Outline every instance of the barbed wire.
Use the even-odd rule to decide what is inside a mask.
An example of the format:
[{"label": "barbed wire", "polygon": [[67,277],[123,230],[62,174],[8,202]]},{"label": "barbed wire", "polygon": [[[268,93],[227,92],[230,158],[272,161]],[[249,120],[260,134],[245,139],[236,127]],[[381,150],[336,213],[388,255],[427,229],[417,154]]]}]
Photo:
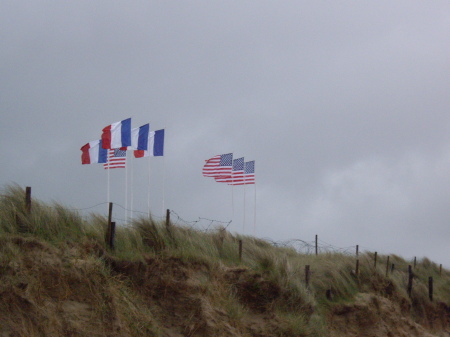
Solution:
[{"label": "barbed wire", "polygon": [[[293,239],[281,241],[276,241],[269,238],[260,238],[275,247],[284,247],[291,248],[300,253],[308,255],[331,253],[338,253],[350,256],[357,256],[357,246],[338,247],[322,240],[312,241],[307,241],[299,239]],[[180,216],[175,210],[169,210],[171,223],[181,227],[185,227],[206,233],[215,232],[219,230],[227,230],[231,224],[233,220],[225,221],[201,217],[199,217],[195,220],[186,220]],[[112,220],[122,227],[132,228],[134,219],[133,214],[137,214],[143,217],[147,217],[161,221],[166,221],[165,216],[158,216],[150,212],[146,212],[127,208],[120,204],[116,203],[111,203],[125,212],[129,212],[132,216],[129,218],[125,219],[116,215],[112,215]],[[77,213],[83,221],[88,222],[90,217],[96,213],[90,213],[89,215],[83,214],[87,211],[108,204],[108,202],[103,202],[92,206],[81,208],[67,208],[62,205],[58,204],[54,206],[43,203],[39,203],[39,208],[44,208],[55,209],[55,206],[60,207],[64,207],[65,210]],[[394,270],[406,268],[415,262],[416,258],[405,259],[403,258],[397,259],[394,253],[390,264],[394,266]],[[358,247],[368,252],[375,252],[377,250],[363,246]],[[7,195],[0,194],[0,197],[7,197]],[[401,263],[402,260],[408,263]]]},{"label": "barbed wire", "polygon": [[[175,215],[176,219],[171,216],[171,222],[175,224],[184,226],[205,232],[209,232],[213,230],[221,229],[222,230],[226,230],[229,226],[233,220],[227,221],[229,222],[217,220],[199,217],[198,216],[198,220],[194,220],[188,221],[184,219],[180,216],[174,210],[170,210],[170,215]],[[203,226],[202,221],[208,223]],[[215,223],[218,227],[212,227]]]},{"label": "barbed wire", "polygon": [[107,202],[102,202],[104,203],[100,203],[96,205],[84,208],[76,209],[78,208],[66,208],[67,210],[72,211],[83,211],[95,208],[96,207],[108,204]]}]

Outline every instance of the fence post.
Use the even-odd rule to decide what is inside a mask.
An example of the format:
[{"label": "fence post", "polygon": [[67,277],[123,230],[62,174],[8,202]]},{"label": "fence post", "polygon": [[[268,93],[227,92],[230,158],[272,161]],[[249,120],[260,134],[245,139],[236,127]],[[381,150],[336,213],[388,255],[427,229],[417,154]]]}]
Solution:
[{"label": "fence post", "polygon": [[170,211],[168,208],[166,211],[166,228],[169,229],[170,225]]},{"label": "fence post", "polygon": [[111,202],[109,202],[108,215],[108,220],[106,232],[105,237],[105,241],[108,246],[110,246],[111,238],[111,225],[112,215],[113,203]]},{"label": "fence post", "polygon": [[115,222],[111,222],[111,226],[110,231],[111,229],[109,240],[109,246],[111,250],[114,250],[115,248],[115,234],[116,224]]},{"label": "fence post", "polygon": [[414,276],[413,274],[411,265],[409,265],[408,268],[408,281],[407,292],[409,297],[411,297],[412,290],[413,276]]},{"label": "fence post", "polygon": [[360,257],[359,256],[359,245],[356,245],[356,258]]},{"label": "fence post", "polygon": [[318,255],[318,235],[315,235],[315,255]]},{"label": "fence post", "polygon": [[26,186],[25,204],[25,208],[27,213],[29,214],[31,211],[31,187]]},{"label": "fence post", "polygon": [[356,262],[355,273],[357,278],[359,275],[359,259],[357,259]]},{"label": "fence post", "polygon": [[429,293],[429,297],[430,301],[433,301],[433,277],[430,276],[429,278],[428,287]]},{"label": "fence post", "polygon": [[414,270],[416,267],[416,261],[417,263],[416,257],[414,257]]},{"label": "fence post", "polygon": [[309,289],[310,277],[310,265],[306,265],[305,268],[305,278],[306,288]]},{"label": "fence post", "polygon": [[374,255],[374,267],[376,270],[377,264],[377,252],[375,252]]},{"label": "fence post", "polygon": [[440,264],[439,272],[439,276],[442,276],[442,264]]},{"label": "fence post", "polygon": [[387,256],[386,269],[386,275],[384,276],[388,277],[389,263],[389,256]]},{"label": "fence post", "polygon": [[242,262],[242,253],[243,243],[241,239],[239,241],[239,261]]}]

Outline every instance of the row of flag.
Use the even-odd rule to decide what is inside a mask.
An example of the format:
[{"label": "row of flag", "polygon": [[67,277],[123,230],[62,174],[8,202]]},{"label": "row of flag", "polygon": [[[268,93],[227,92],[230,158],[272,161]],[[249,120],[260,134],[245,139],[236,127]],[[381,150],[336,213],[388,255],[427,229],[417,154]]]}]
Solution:
[{"label": "row of flag", "polygon": [[139,158],[153,156],[164,156],[164,129],[151,131],[149,123],[137,128],[131,128],[131,118],[118,122],[114,123],[103,128],[102,132],[101,139],[90,142],[81,147],[82,154],[81,157],[82,164],[104,163],[104,169],[121,168],[125,168],[126,164],[126,150],[132,150],[135,158]]},{"label": "row of flag", "polygon": [[244,157],[233,159],[233,154],[231,153],[226,154],[218,155],[208,159],[203,167],[202,174],[206,177],[213,177],[216,182],[225,183],[229,185],[240,185],[255,184],[255,161],[244,162]]}]

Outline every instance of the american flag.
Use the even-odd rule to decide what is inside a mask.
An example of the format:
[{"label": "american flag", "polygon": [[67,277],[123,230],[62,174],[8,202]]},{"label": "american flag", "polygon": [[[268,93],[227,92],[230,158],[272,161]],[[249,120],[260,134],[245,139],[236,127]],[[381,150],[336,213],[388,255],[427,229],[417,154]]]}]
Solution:
[{"label": "american flag", "polygon": [[230,176],[216,177],[215,179],[217,182],[228,183],[231,185],[234,185],[234,183],[243,182],[244,174],[244,157],[236,159],[233,160],[232,172]]},{"label": "american flag", "polygon": [[126,166],[126,150],[123,150],[119,148],[115,149],[110,149],[108,153],[108,162],[104,164],[104,169],[123,168],[127,167]]},{"label": "american flag", "polygon": [[255,184],[255,161],[248,161],[250,162],[245,162],[244,167],[244,171],[243,178],[239,180],[232,180],[234,181],[227,183],[230,185],[240,185]]},{"label": "american flag", "polygon": [[229,153],[230,154],[224,154],[215,156],[207,160],[202,170],[203,176],[208,177],[214,177],[231,176],[232,172],[232,168],[233,154]]},{"label": "american flag", "polygon": [[245,185],[246,184],[255,184],[255,162],[254,160],[245,163],[244,176]]}]

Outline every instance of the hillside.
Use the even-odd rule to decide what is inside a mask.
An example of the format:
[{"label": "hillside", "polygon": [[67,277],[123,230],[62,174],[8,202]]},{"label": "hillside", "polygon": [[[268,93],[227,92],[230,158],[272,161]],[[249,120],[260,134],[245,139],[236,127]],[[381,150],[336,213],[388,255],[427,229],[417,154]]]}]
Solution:
[{"label": "hillside", "polygon": [[[209,233],[155,222],[150,219],[136,219],[130,228],[119,228],[116,233],[114,250],[105,245],[107,218],[95,214],[87,221],[74,212],[58,204],[49,205],[33,200],[32,209],[26,207],[23,189],[15,186],[5,188],[0,200],[0,336],[302,336],[450,336],[450,270],[442,270],[427,258],[419,261],[413,270],[412,289],[408,295],[408,262],[394,255],[389,258],[398,268],[386,271],[387,256],[379,256],[376,267],[373,253],[360,254],[357,272],[355,268],[355,257],[337,253],[313,255],[300,254],[291,248],[274,246],[265,241],[245,236],[235,236],[219,228]],[[433,276],[433,301],[429,297],[428,278]],[[243,243],[242,258],[239,254],[239,240]],[[307,278],[305,266],[311,268]]]}]

